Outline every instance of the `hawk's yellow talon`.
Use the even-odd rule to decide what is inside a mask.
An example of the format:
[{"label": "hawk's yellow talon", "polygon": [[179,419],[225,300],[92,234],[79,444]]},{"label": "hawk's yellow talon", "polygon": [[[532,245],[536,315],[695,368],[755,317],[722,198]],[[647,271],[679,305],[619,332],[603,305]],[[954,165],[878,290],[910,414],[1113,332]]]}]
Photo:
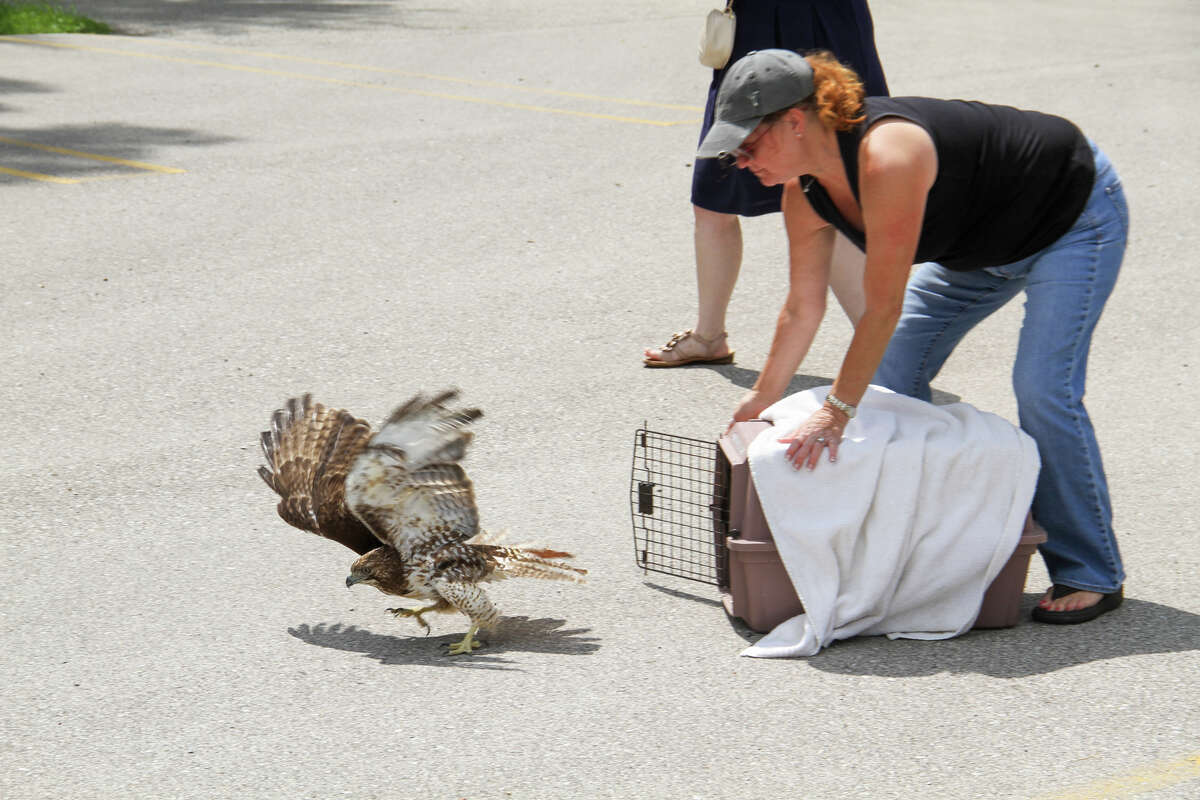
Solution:
[{"label": "hawk's yellow talon", "polygon": [[386,610],[398,618],[407,617],[413,617],[428,633],[430,629],[429,624],[422,618],[424,613],[432,611],[436,609],[437,605],[432,605],[416,609],[404,608],[388,608]]},{"label": "hawk's yellow talon", "polygon": [[449,645],[448,655],[471,654],[473,650],[482,647],[482,642],[473,638],[478,626],[473,625],[462,640]]}]

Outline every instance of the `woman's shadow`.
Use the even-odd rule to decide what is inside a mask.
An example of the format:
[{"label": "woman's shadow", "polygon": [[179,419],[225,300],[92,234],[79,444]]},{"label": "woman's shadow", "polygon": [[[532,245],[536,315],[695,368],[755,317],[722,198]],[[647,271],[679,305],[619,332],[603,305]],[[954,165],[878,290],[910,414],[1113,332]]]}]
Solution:
[{"label": "woman's shadow", "polygon": [[[1020,622],[1016,628],[972,631],[953,639],[926,641],[904,639],[890,640],[883,636],[861,637],[838,641],[818,654],[806,659],[810,667],[831,673],[893,677],[916,677],[943,673],[976,673],[999,678],[1019,678],[1048,673],[1087,663],[1129,656],[1200,650],[1200,615],[1150,601],[1127,598],[1119,609],[1084,625],[1064,626],[1040,624],[1029,621],[1029,613],[1041,594],[1024,594]],[[757,641],[762,635],[749,630],[738,620],[730,620],[735,630],[749,642]]]},{"label": "woman's shadow", "polygon": [[[706,365],[695,365],[715,372],[728,380],[734,385],[747,389],[752,388],[759,376],[760,372],[735,365]],[[834,378],[810,375],[798,374],[793,377],[783,395],[786,397],[799,392],[822,386],[827,386],[833,383]],[[944,405],[961,401],[961,396],[933,388],[931,402],[935,405]]]}]

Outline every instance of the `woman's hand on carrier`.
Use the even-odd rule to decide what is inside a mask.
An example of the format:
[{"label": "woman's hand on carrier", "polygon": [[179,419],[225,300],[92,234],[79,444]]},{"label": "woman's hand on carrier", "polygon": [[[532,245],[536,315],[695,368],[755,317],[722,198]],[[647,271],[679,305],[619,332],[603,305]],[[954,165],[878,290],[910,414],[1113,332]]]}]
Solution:
[{"label": "woman's hand on carrier", "polygon": [[828,448],[830,462],[836,462],[838,450],[845,425],[847,420],[825,405],[816,411],[799,427],[789,434],[777,439],[782,443],[791,443],[786,452],[786,457],[797,470],[806,465],[810,470],[815,468],[822,453]]},{"label": "woman's hand on carrier", "polygon": [[756,389],[752,389],[744,395],[735,409],[729,424],[726,429],[726,433],[737,422],[746,421],[759,418],[762,411],[776,402],[780,398],[766,395]]}]

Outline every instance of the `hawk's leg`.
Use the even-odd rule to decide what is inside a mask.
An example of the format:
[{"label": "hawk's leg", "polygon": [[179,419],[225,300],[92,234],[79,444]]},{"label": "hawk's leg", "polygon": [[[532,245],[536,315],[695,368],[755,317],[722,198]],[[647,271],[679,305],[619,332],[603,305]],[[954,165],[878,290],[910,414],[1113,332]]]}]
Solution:
[{"label": "hawk's leg", "polygon": [[472,624],[465,636],[461,641],[449,644],[448,655],[471,654],[473,650],[481,647],[483,643],[473,637],[478,629],[478,625]]},{"label": "hawk's leg", "polygon": [[475,649],[482,646],[482,642],[473,637],[480,628],[493,628],[499,616],[499,612],[478,584],[452,581],[437,576],[432,582],[439,595],[449,604],[456,608],[468,617],[471,623],[469,631],[463,639],[449,646],[449,655],[469,654]]},{"label": "hawk's leg", "polygon": [[428,635],[430,628],[429,624],[424,620],[422,614],[437,610],[443,605],[440,603],[436,603],[431,605],[415,609],[405,608],[388,608],[386,610],[398,618],[409,617],[414,617],[419,624],[426,630],[426,635]]}]

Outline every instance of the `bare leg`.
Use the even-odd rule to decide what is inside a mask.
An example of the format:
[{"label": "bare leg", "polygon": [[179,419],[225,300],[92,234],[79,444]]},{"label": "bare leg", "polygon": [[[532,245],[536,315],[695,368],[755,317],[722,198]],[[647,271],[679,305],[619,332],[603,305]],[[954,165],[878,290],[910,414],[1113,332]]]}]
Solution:
[{"label": "bare leg", "polygon": [[740,270],[743,253],[743,242],[740,221],[738,215],[719,213],[693,206],[695,217],[694,237],[699,305],[699,316],[694,331],[705,340],[712,340],[725,332],[725,316]]},{"label": "bare leg", "polygon": [[860,250],[843,235],[838,233],[835,240],[829,278],[830,288],[852,324],[856,326],[865,309],[865,297],[863,285],[863,278],[865,270],[865,253]]},{"label": "bare leg", "polygon": [[729,347],[722,337],[725,330],[725,314],[737,280],[742,260],[743,244],[740,222],[738,215],[720,213],[693,206],[695,218],[694,239],[699,309],[697,323],[692,329],[694,336],[683,341],[675,348],[664,352],[663,348],[645,348],[644,357],[654,361],[672,361],[700,356],[714,360],[730,354]]}]

